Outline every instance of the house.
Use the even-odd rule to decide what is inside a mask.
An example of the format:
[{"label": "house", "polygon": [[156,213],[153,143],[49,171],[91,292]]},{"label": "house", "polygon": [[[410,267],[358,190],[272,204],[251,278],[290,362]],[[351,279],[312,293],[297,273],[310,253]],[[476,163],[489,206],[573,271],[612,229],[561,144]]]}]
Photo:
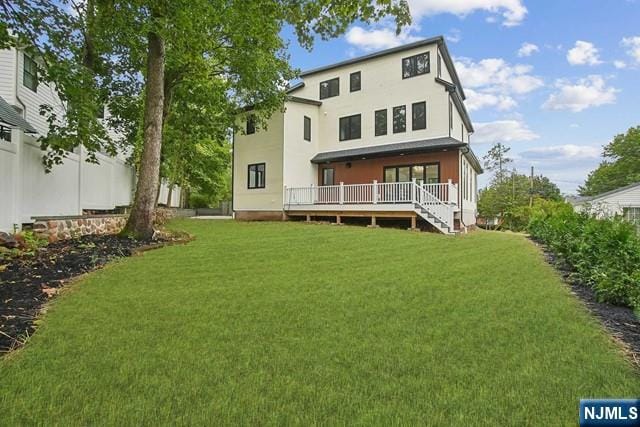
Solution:
[{"label": "house", "polygon": [[591,197],[580,197],[567,199],[567,202],[572,204],[576,212],[587,212],[602,218],[618,216],[622,216],[626,219],[640,226],[640,183],[635,183]]},{"label": "house", "polygon": [[[85,212],[108,212],[118,207],[130,205],[133,199],[135,172],[127,163],[125,153],[114,157],[97,152],[98,165],[85,162],[86,152],[81,146],[68,154],[63,164],[54,167],[51,173],[46,174],[42,162],[43,153],[38,142],[38,136],[47,134],[48,126],[46,118],[39,114],[41,104],[51,106],[58,116],[64,116],[64,106],[55,89],[39,80],[37,62],[22,50],[10,48],[0,51],[0,231],[10,232],[21,228],[23,224],[33,223],[35,217],[52,217],[81,215]],[[176,191],[174,203],[178,203],[180,191]],[[166,200],[166,187],[160,198]]]},{"label": "house", "polygon": [[443,37],[439,36],[303,72],[299,83],[289,89],[283,111],[273,114],[266,129],[256,129],[250,110],[239,117],[241,128],[234,136],[233,163],[233,210],[236,219],[285,219],[289,217],[335,217],[339,223],[343,217],[368,217],[375,226],[377,218],[406,218],[414,229],[419,220],[444,233],[451,234],[475,225],[477,196],[477,175],[483,171],[469,144],[473,126],[464,104],[465,94]]}]

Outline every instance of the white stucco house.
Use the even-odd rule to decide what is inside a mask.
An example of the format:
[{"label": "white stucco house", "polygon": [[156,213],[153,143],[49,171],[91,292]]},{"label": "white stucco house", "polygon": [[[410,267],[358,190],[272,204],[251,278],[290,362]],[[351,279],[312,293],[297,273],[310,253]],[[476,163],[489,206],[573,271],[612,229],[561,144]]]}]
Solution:
[{"label": "white stucco house", "polygon": [[[41,104],[52,106],[58,116],[64,116],[64,106],[55,90],[39,80],[36,61],[20,49],[0,50],[0,231],[10,232],[34,221],[34,217],[53,217],[79,215],[86,211],[108,211],[120,206],[130,205],[133,199],[135,172],[126,162],[126,155],[122,154],[114,157],[98,153],[99,165],[85,162],[85,153],[82,147],[68,154],[64,164],[54,167],[51,173],[46,174],[42,162],[42,151],[37,140],[40,135],[45,135],[48,129],[47,119],[39,114]],[[177,190],[172,205],[178,206],[180,194]],[[160,200],[166,200],[166,185],[161,196]]]},{"label": "white stucco house", "polygon": [[334,217],[339,223],[343,217],[369,217],[374,226],[377,218],[406,218],[414,228],[419,220],[444,233],[452,234],[476,224],[477,176],[483,171],[471,147],[472,124],[464,104],[465,94],[443,37],[439,36],[303,72],[300,81],[289,89],[284,109],[271,117],[266,129],[256,129],[250,109],[238,117],[240,130],[235,133],[233,147],[233,208],[236,219],[285,219],[289,217]]},{"label": "white stucco house", "polygon": [[603,218],[620,216],[640,226],[640,183],[635,183],[617,189],[594,196],[588,197],[582,197],[568,200],[573,206],[575,211],[580,212],[588,212]]}]

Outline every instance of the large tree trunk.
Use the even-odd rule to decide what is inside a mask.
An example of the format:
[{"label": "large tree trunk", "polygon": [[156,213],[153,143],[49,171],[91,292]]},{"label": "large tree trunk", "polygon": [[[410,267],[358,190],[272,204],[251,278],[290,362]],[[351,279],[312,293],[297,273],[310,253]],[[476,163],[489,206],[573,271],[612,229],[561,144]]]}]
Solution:
[{"label": "large tree trunk", "polygon": [[164,94],[164,78],[165,50],[163,37],[156,33],[148,33],[147,71],[146,92],[144,110],[144,142],[141,161],[138,173],[138,178],[134,203],[131,213],[123,233],[139,238],[151,238],[154,232],[153,223],[159,179],[162,137]]}]

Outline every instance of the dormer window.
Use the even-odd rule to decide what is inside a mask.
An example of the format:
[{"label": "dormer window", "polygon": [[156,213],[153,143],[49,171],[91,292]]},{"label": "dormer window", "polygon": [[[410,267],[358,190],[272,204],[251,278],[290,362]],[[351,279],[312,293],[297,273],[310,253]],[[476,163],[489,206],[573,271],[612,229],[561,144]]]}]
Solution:
[{"label": "dormer window", "polygon": [[330,80],[324,81],[320,83],[320,99],[330,98],[339,95],[339,78],[335,78]]},{"label": "dormer window", "polygon": [[405,58],[403,58],[402,63],[402,75],[403,79],[425,74],[429,73],[430,69],[429,52],[424,53]]}]

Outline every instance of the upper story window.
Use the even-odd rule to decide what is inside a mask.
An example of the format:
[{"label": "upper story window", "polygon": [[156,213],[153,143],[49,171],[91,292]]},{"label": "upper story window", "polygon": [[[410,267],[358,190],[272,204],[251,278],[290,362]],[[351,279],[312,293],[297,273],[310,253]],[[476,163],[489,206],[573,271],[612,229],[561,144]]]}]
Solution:
[{"label": "upper story window", "polygon": [[383,110],[378,110],[374,112],[375,118],[375,136],[381,136],[387,134],[387,109],[381,109]]},{"label": "upper story window", "polygon": [[11,142],[11,128],[0,125],[0,141],[4,141]]},{"label": "upper story window", "polygon": [[441,77],[442,73],[442,70],[441,57],[439,53],[437,56],[437,76],[440,77]]},{"label": "upper story window", "polygon": [[335,78],[330,80],[324,81],[320,83],[320,99],[323,99],[331,97],[338,96],[339,94],[339,78]]},{"label": "upper story window", "polygon": [[406,105],[401,105],[403,106],[398,106],[393,108],[393,133],[401,133],[406,131]]},{"label": "upper story window", "polygon": [[248,165],[248,189],[252,189],[265,188],[265,170],[266,166],[265,163],[259,163],[257,164],[252,164]]},{"label": "upper story window", "polygon": [[354,139],[359,139],[361,136],[361,114],[354,115],[340,118],[339,123],[339,140],[342,141]]},{"label": "upper story window", "polygon": [[419,75],[426,74],[430,72],[429,52],[424,53],[405,58],[403,58],[402,63],[402,73],[403,79],[413,77]]},{"label": "upper story window", "polygon": [[23,85],[28,88],[35,92],[37,91],[38,82],[37,71],[37,64],[32,58],[25,54],[24,56],[23,73]]},{"label": "upper story window", "polygon": [[453,105],[450,99],[449,104],[449,119],[450,129],[453,129]]},{"label": "upper story window", "polygon": [[311,141],[311,118],[306,116],[304,116],[304,129],[303,134],[304,140],[309,141]]},{"label": "upper story window", "polygon": [[426,102],[412,103],[412,130],[419,130],[426,129],[427,124],[426,121]]},{"label": "upper story window", "polygon": [[254,134],[256,130],[255,125],[255,117],[251,115],[250,114],[247,118],[246,123],[246,134]]},{"label": "upper story window", "polygon": [[350,92],[360,91],[361,89],[361,72],[359,71],[350,74]]}]

